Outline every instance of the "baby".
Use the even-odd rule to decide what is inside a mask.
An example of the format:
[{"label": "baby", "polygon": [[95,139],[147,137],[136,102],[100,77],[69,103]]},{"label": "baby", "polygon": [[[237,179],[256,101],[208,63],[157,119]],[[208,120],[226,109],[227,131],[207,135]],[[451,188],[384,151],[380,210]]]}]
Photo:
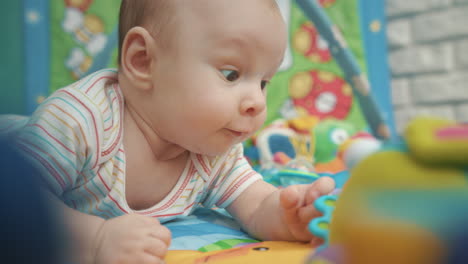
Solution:
[{"label": "baby", "polygon": [[105,69],[57,91],[48,98],[13,136],[20,151],[37,166],[54,202],[62,209],[67,224],[76,243],[74,260],[78,263],[136,263],[141,264],[162,263],[171,239],[170,231],[161,224],[176,217],[188,215],[198,206],[226,208],[252,236],[265,240],[317,241],[307,230],[307,223],[319,214],[312,205],[315,199],[332,191],[334,187],[333,179],[324,177],[312,184],[278,189],[267,183],[251,168],[244,157],[241,143],[261,127],[265,119],[267,85],[281,64],[286,45],[287,33],[282,17],[274,0],[123,0],[120,16],[119,70]]}]

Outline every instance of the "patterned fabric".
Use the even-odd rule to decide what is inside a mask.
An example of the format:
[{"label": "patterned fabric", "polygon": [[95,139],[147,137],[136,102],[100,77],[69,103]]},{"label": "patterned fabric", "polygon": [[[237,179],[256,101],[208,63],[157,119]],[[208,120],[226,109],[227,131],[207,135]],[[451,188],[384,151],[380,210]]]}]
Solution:
[{"label": "patterned fabric", "polygon": [[[250,166],[244,157],[242,145],[238,144],[225,154],[214,158],[191,153],[184,170],[170,194],[157,204],[145,210],[134,211],[128,206],[125,196],[125,150],[123,144],[123,97],[117,81],[117,71],[113,69],[106,69],[95,73],[69,86],[57,91],[44,101],[24,125],[12,134],[19,148],[40,170],[43,179],[49,189],[71,207],[83,212],[105,218],[109,218],[132,212],[159,218],[163,222],[182,215],[189,215],[199,204],[209,208],[216,206],[223,208],[227,206],[252,183],[261,178]],[[8,118],[9,122],[2,122],[4,129],[15,127],[11,124],[19,121],[24,124],[25,119]]]}]

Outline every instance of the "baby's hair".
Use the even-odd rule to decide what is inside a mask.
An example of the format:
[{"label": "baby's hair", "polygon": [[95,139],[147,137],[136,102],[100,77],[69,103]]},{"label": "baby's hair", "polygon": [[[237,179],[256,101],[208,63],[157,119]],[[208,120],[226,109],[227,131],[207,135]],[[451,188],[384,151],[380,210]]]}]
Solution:
[{"label": "baby's hair", "polygon": [[123,43],[126,35],[131,28],[138,26],[144,27],[154,36],[161,38],[164,34],[164,28],[169,23],[170,19],[174,16],[172,8],[174,0],[122,0],[121,2],[119,20],[119,42],[118,63],[121,64],[121,55]]},{"label": "baby's hair", "polygon": [[[177,0],[121,0],[119,20],[119,38],[118,63],[120,66],[123,42],[128,31],[132,28],[138,26],[146,28],[154,37],[158,39],[160,45],[168,45],[174,38],[175,34],[166,34],[167,29],[176,19],[175,9]],[[276,0],[265,0],[276,13],[280,14]]]}]

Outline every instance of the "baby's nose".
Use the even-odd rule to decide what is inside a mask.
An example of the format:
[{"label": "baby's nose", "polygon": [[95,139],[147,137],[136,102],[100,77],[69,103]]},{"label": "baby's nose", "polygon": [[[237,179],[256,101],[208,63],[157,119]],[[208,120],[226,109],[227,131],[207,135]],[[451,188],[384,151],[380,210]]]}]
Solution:
[{"label": "baby's nose", "polygon": [[256,91],[248,96],[241,102],[240,111],[242,115],[255,116],[256,116],[264,111],[266,107],[266,100],[265,96],[262,91],[258,92]]}]

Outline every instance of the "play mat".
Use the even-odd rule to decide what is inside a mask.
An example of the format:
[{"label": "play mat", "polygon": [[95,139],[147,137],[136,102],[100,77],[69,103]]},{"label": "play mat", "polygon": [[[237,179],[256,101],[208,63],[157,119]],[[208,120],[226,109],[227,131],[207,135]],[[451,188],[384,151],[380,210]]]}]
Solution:
[{"label": "play mat", "polygon": [[[252,165],[263,173],[266,180],[278,186],[310,182],[323,175],[332,176],[337,180],[338,188],[342,187],[348,177],[346,162],[351,163],[341,153],[345,140],[355,137],[378,139],[387,138],[394,132],[386,54],[384,0],[277,0],[288,25],[290,39],[285,59],[278,73],[268,87],[268,117],[264,128],[250,140],[245,143],[245,153]],[[14,91],[0,98],[1,112],[12,112],[18,114],[29,114],[52,92],[98,69],[116,66],[117,44],[117,19],[119,0],[54,0],[46,1],[24,0],[8,3],[12,13],[20,16],[23,21],[17,29],[23,34],[16,34],[11,43],[16,43],[18,48],[8,55],[19,59],[24,63],[15,66],[16,72],[8,81],[6,87],[15,87]],[[173,236],[172,250],[166,263],[207,263],[214,259],[218,263],[257,263],[259,259],[266,263],[300,263],[314,250],[303,244],[279,242],[260,242],[246,235],[225,211],[200,208],[192,216],[169,223]]]}]

